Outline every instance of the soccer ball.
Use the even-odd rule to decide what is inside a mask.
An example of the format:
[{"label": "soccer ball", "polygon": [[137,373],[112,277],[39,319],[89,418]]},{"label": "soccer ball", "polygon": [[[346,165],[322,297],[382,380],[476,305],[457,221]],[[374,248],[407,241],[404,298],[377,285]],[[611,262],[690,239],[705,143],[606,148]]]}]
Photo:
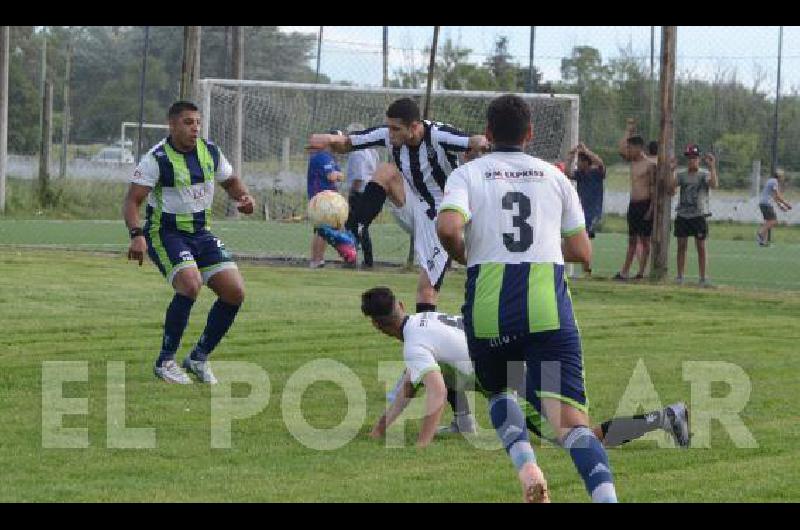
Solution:
[{"label": "soccer ball", "polygon": [[321,224],[327,224],[337,230],[341,230],[344,226],[349,214],[349,207],[347,201],[342,195],[335,191],[329,190],[325,190],[313,196],[308,205],[308,218],[315,227]]}]

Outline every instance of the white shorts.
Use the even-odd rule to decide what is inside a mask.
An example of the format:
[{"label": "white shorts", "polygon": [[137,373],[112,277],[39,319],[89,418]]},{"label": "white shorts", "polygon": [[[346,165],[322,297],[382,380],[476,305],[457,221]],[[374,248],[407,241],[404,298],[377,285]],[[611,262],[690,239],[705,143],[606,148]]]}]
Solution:
[{"label": "white shorts", "polygon": [[399,224],[409,233],[414,233],[415,258],[417,262],[426,272],[432,287],[440,284],[447,267],[449,256],[440,243],[436,230],[436,221],[430,219],[426,213],[428,206],[410,186],[405,178],[403,178],[405,193],[405,204],[399,208],[389,201],[392,212]]}]

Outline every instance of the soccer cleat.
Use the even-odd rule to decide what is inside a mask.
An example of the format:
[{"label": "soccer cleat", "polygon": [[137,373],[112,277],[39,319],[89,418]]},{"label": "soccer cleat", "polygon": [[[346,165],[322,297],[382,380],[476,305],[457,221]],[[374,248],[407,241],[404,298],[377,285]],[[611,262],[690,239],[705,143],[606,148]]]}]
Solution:
[{"label": "soccer cleat", "polygon": [[346,243],[341,243],[337,245],[336,244],[335,248],[339,254],[345,262],[345,263],[355,265],[357,258],[357,252],[354,245]]},{"label": "soccer cleat", "polygon": [[217,380],[206,361],[201,361],[193,360],[189,357],[186,357],[183,362],[183,367],[188,371],[194,374],[202,382],[208,384],[217,384]]},{"label": "soccer cleat", "polygon": [[684,278],[681,276],[677,276],[675,279],[675,283],[679,285],[682,285],[684,282]]},{"label": "soccer cleat", "polygon": [[664,429],[671,434],[675,442],[679,447],[688,448],[690,444],[689,419],[689,414],[686,406],[682,401],[668,406],[663,410],[665,417],[665,424]]},{"label": "soccer cleat", "polygon": [[457,433],[466,434],[475,434],[477,429],[476,429],[474,417],[472,414],[463,414],[465,415],[456,416],[449,425],[439,427],[437,431],[437,435],[444,435]]},{"label": "soccer cleat", "polygon": [[528,462],[518,471],[518,476],[522,486],[523,492],[523,502],[528,503],[549,503],[550,501],[547,484],[542,472],[536,463],[532,462]]},{"label": "soccer cleat", "polygon": [[612,277],[613,280],[622,281],[628,281],[630,277],[624,276],[620,273],[622,272],[617,272],[613,278]]},{"label": "soccer cleat", "polygon": [[154,366],[154,373],[156,376],[169,383],[182,384],[190,384],[192,383],[188,376],[184,373],[174,360],[168,360],[163,363],[162,366]]},{"label": "soccer cleat", "polygon": [[311,260],[309,264],[309,268],[313,269],[324,268],[325,266],[325,261],[323,260],[319,261],[315,261]]},{"label": "soccer cleat", "polygon": [[712,288],[715,286],[707,279],[702,279],[698,281],[698,286],[702,288]]}]

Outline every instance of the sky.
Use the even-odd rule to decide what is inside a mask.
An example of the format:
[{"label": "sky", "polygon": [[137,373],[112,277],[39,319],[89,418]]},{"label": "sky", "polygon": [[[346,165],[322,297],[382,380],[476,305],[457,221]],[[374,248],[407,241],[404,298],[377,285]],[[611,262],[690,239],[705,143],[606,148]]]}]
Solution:
[{"label": "sky", "polygon": [[[677,75],[713,79],[718,72],[736,70],[737,79],[751,87],[758,79],[760,91],[774,93],[777,80],[779,26],[678,26]],[[574,46],[587,45],[598,48],[604,61],[619,54],[619,48],[631,47],[634,55],[643,57],[649,67],[651,34],[651,26],[578,27],[574,26],[537,26],[535,30],[534,65],[543,72],[545,81],[560,80],[560,60],[569,55]],[[357,84],[380,85],[382,76],[382,26],[324,26],[321,71],[334,81],[349,81]],[[530,26],[441,26],[439,40],[440,44],[449,38],[455,43],[472,50],[469,62],[481,62],[492,53],[497,36],[509,37],[509,50],[515,61],[522,65],[529,64]],[[422,49],[432,41],[433,26],[389,26],[389,73],[413,64],[417,67],[427,66],[427,58],[422,55]],[[784,28],[781,70],[781,89],[783,94],[800,89],[800,25]],[[281,31],[319,34],[319,26],[280,26]],[[655,71],[659,70],[660,27],[655,26]],[[309,64],[313,69],[317,66],[314,58]]]}]

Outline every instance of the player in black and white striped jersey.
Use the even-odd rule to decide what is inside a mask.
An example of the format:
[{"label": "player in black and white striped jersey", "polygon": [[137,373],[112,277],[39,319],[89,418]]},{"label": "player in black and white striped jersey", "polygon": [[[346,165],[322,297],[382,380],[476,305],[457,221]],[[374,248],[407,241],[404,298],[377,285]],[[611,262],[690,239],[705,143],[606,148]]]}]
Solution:
[{"label": "player in black and white striped jersey", "polygon": [[401,215],[413,230],[416,256],[422,268],[417,286],[417,311],[435,311],[440,286],[450,259],[439,241],[435,223],[437,211],[442,199],[447,178],[458,165],[458,153],[468,151],[478,152],[488,150],[488,143],[484,135],[470,135],[449,125],[421,119],[418,104],[408,97],[394,101],[388,108],[386,124],[342,136],[327,134],[311,134],[308,147],[316,149],[330,147],[334,152],[343,153],[358,149],[385,147],[391,149],[393,162],[379,165],[372,180],[365,188],[355,215],[359,223],[368,224],[379,214],[387,197],[402,210]]}]

